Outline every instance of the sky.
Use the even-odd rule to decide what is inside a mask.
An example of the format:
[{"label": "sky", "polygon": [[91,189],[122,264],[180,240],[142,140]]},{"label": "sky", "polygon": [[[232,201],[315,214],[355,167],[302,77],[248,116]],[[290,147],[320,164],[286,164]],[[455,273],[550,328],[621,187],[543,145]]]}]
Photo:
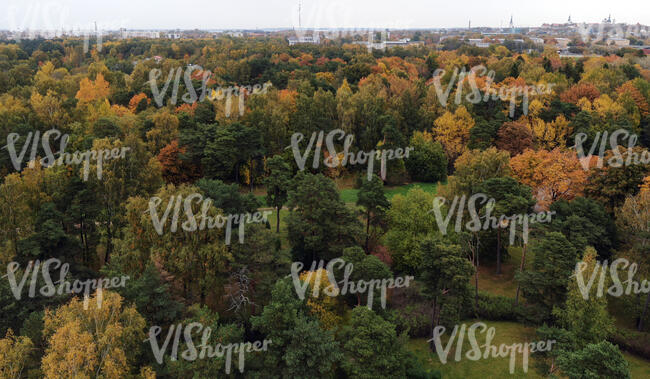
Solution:
[{"label": "sky", "polygon": [[89,29],[96,20],[99,29],[114,30],[123,27],[129,29],[250,29],[303,27],[390,28],[437,28],[466,27],[471,19],[472,27],[485,26],[507,26],[512,15],[515,26],[538,26],[544,23],[564,23],[570,14],[573,22],[599,22],[610,14],[617,22],[650,24],[650,8],[648,0],[623,0],[619,1],[587,0],[546,0],[542,2],[526,0],[465,0],[461,1],[417,0],[302,0],[300,21],[298,16],[299,0],[196,0],[192,1],[162,0],[68,0],[47,1],[27,0],[0,0],[0,30],[22,30]]}]

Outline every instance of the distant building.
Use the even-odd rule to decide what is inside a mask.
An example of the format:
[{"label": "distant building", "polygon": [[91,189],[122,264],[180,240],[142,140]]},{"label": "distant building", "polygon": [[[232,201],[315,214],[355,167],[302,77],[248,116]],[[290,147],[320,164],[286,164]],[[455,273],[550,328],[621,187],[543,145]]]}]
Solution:
[{"label": "distant building", "polygon": [[124,29],[120,29],[120,37],[121,39],[130,38],[145,38],[156,39],[160,38],[160,32],[156,31],[131,31]]},{"label": "distant building", "polygon": [[483,39],[469,39],[468,42],[471,45],[473,45],[477,47],[486,48],[490,46],[492,44],[489,42],[484,42]]},{"label": "distant building", "polygon": [[535,43],[536,44],[544,44],[544,39],[542,38],[534,37],[530,37],[531,42]]},{"label": "distant building", "polygon": [[563,49],[567,48],[571,40],[567,38],[561,38],[557,37],[559,38],[555,38],[558,47]]},{"label": "distant building", "polygon": [[166,36],[166,38],[171,39],[179,39],[181,38],[181,34],[179,33],[167,33]]},{"label": "distant building", "polygon": [[384,50],[390,47],[405,46],[423,46],[425,41],[412,41],[408,38],[404,38],[399,40],[393,41],[386,40],[378,42],[366,41],[356,41],[353,43],[360,45],[366,46],[372,49]]},{"label": "distant building", "polygon": [[289,46],[292,46],[298,44],[319,44],[320,42],[320,37],[318,34],[314,34],[316,35],[309,36],[289,37],[288,40]]}]

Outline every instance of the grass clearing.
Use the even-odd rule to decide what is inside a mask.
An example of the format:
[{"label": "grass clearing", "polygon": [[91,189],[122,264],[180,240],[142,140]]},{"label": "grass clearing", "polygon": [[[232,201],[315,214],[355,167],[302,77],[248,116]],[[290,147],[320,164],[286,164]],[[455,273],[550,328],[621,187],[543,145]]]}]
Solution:
[{"label": "grass clearing", "polygon": [[[427,341],[423,338],[410,340],[407,348],[415,354],[426,369],[433,369],[441,371],[443,378],[448,379],[481,378],[544,378],[543,373],[538,372],[538,366],[541,362],[534,352],[529,357],[528,372],[524,373],[522,354],[516,354],[514,374],[509,373],[509,358],[496,358],[480,359],[476,361],[468,360],[465,354],[472,349],[466,333],[462,346],[461,359],[457,362],[455,356],[458,340],[454,341],[445,364],[441,363],[438,354],[431,352]],[[515,343],[520,343],[536,341],[534,328],[511,322],[496,322],[488,321],[484,323],[489,327],[494,327],[496,333],[491,343],[492,346],[498,346],[503,343],[509,345]],[[485,343],[485,333],[476,332],[476,340],[479,346]],[[442,339],[443,347],[447,343],[451,330],[447,330]],[[478,320],[468,320],[464,322],[468,327]]]}]

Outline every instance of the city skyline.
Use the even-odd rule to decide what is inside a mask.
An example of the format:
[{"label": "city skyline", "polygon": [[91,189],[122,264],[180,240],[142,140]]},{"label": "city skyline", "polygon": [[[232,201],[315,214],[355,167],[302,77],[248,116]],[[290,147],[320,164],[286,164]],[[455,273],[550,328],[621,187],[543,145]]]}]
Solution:
[{"label": "city skyline", "polygon": [[448,3],[438,2],[429,5],[423,0],[415,0],[398,4],[380,0],[359,0],[353,3],[338,1],[310,0],[278,0],[260,1],[246,0],[235,3],[198,2],[190,6],[179,7],[173,2],[167,0],[135,3],[122,0],[95,4],[91,10],[79,0],[49,1],[12,1],[8,5],[4,17],[0,17],[0,30],[63,30],[93,29],[95,21],[101,30],[134,29],[184,30],[256,29],[325,28],[420,29],[453,28],[467,27],[471,20],[472,27],[507,27],[512,16],[515,27],[535,27],[547,23],[566,23],[569,17],[576,23],[597,23],[611,15],[612,20],[620,23],[650,25],[650,10],[639,0],[626,1],[625,11],[613,10],[610,2],[599,1],[595,2],[579,1],[568,4],[555,0],[545,2],[543,9],[511,0],[489,3],[473,0],[465,1],[462,10],[446,7]]}]

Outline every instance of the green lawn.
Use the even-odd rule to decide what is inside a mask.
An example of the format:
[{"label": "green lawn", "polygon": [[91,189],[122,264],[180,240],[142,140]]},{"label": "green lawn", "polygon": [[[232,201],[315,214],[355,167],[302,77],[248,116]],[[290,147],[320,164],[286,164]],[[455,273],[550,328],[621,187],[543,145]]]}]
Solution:
[{"label": "green lawn", "polygon": [[[502,273],[496,276],[496,264],[483,265],[479,267],[479,290],[485,292],[495,295],[505,296],[515,298],[516,294],[517,283],[514,279],[514,275],[519,269],[521,261],[522,248],[515,246],[506,246],[503,248],[507,248],[509,253],[509,258],[503,257],[502,266]],[[528,247],[526,257],[526,270],[531,269],[533,260],[533,253]],[[473,277],[471,283],[474,285]]]},{"label": "green lawn", "polygon": [[[473,361],[466,358],[466,352],[470,351],[471,347],[466,334],[464,339],[461,357],[459,361],[455,361],[455,354],[457,346],[456,342],[458,338],[454,341],[445,364],[441,363],[438,354],[430,351],[427,340],[422,338],[410,340],[407,347],[415,354],[426,369],[433,369],[441,371],[443,379],[488,378],[544,378],[543,373],[538,372],[540,360],[534,353],[529,356],[528,371],[524,373],[522,355],[517,353],[513,375],[509,371],[509,358],[490,358]],[[503,343],[509,345],[515,343],[536,342],[534,328],[511,322],[498,322],[486,321],[487,327],[495,327],[495,336],[490,345],[497,346]],[[476,339],[479,346],[485,344],[485,333],[476,332]],[[443,336],[442,342],[445,347],[452,330],[447,330]],[[468,320],[464,322],[469,327],[477,320]]]},{"label": "green lawn", "polygon": [[[437,189],[438,183],[411,183],[401,186],[385,187],[385,191],[386,195],[389,200],[397,194],[405,195],[411,188],[418,186],[427,192],[436,193]],[[346,203],[356,203],[359,189],[351,188],[351,185],[348,181],[343,183],[338,183],[338,186],[341,199]],[[263,207],[267,207],[264,188],[257,188],[254,192],[256,198],[259,200]]]}]

